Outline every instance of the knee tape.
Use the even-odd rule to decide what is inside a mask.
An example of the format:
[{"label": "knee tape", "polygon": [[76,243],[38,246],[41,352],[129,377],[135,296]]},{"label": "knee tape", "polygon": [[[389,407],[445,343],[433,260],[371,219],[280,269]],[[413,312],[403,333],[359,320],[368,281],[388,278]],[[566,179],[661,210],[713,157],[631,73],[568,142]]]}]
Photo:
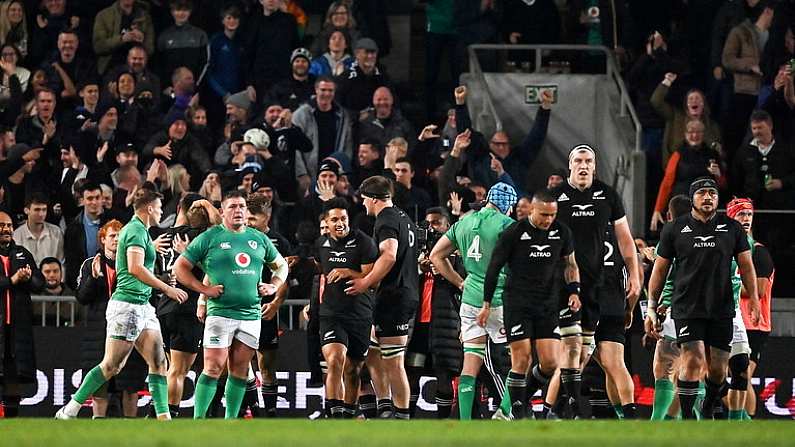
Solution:
[{"label": "knee tape", "polygon": [[730,389],[741,391],[746,391],[748,383],[748,378],[743,376],[747,374],[747,371],[750,363],[748,354],[741,354],[733,356],[729,360],[729,368],[731,372],[731,380]]},{"label": "knee tape", "polygon": [[486,358],[485,357],[486,344],[474,343],[467,343],[465,342],[463,346],[464,355],[469,354],[474,355],[482,359]]},{"label": "knee tape", "polygon": [[573,324],[575,325],[564,327],[560,327],[560,335],[564,338],[569,337],[580,336],[582,333],[582,328],[580,324]]},{"label": "knee tape", "polygon": [[382,344],[381,347],[381,355],[383,359],[389,359],[405,355],[406,349],[406,345],[402,345]]}]

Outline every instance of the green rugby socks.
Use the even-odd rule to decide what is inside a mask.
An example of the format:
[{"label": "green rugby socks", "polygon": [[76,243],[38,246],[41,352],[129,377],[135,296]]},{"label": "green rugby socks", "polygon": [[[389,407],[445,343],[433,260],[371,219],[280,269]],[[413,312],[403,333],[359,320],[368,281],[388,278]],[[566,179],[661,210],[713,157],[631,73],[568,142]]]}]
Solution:
[{"label": "green rugby socks", "polygon": [[226,408],[225,419],[236,419],[238,415],[245,394],[247,379],[245,378],[237,378],[230,375],[227,379],[226,389],[225,387]]},{"label": "green rugby socks", "polygon": [[99,365],[97,365],[86,374],[80,387],[73,396],[73,400],[82,405],[89,397],[107,381],[103,374]]},{"label": "green rugby socks", "polygon": [[148,387],[156,414],[158,418],[171,419],[168,403],[168,393],[166,376],[150,373],[148,376]]},{"label": "green rugby socks", "polygon": [[652,417],[651,415],[651,420],[656,421],[660,421],[664,420],[669,408],[673,401],[674,397],[674,387],[672,382],[665,378],[655,380],[654,399]]},{"label": "green rugby socks", "polygon": [[458,390],[459,412],[459,416],[460,420],[471,420],[472,416],[472,409],[475,392],[475,377],[466,375],[461,375],[459,379]]},{"label": "green rugby socks", "polygon": [[207,411],[215,395],[217,387],[218,379],[213,378],[202,373],[197,380],[194,395],[194,419],[205,419]]}]

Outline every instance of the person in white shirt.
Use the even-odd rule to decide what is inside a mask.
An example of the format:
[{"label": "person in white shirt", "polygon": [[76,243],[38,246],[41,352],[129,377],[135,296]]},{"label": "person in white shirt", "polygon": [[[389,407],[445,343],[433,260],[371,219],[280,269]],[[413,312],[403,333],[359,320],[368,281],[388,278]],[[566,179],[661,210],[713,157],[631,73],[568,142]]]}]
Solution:
[{"label": "person in white shirt", "polygon": [[40,193],[33,193],[27,199],[23,210],[27,216],[27,221],[13,232],[13,238],[16,244],[25,247],[34,257],[37,264],[46,257],[54,257],[60,261],[64,259],[63,233],[58,226],[46,222],[49,201],[47,197]]}]

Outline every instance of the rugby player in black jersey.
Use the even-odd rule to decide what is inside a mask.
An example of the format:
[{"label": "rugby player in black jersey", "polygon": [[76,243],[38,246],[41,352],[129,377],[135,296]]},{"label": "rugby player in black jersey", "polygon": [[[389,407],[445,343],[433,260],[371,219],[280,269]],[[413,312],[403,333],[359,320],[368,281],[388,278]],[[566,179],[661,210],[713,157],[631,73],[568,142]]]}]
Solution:
[{"label": "rugby player in black jersey", "polygon": [[374,235],[380,253],[371,271],[366,276],[349,280],[346,292],[350,295],[361,295],[370,288],[377,287],[373,317],[376,337],[379,343],[384,367],[395,407],[394,417],[401,419],[409,419],[410,389],[404,365],[404,359],[411,320],[415,314],[419,299],[415,225],[404,212],[392,204],[393,186],[390,180],[381,176],[372,176],[363,181],[359,190],[368,215],[375,216]]},{"label": "rugby player in black jersey", "polygon": [[[262,380],[262,391],[265,417],[276,417],[277,395],[276,361],[279,342],[277,313],[288,293],[289,287],[287,281],[279,287],[275,294],[261,297],[262,311],[261,330],[257,355],[258,365]],[[263,194],[253,193],[246,199],[249,212],[247,221],[249,227],[259,230],[267,236],[281,255],[286,258],[292,255],[292,248],[288,240],[270,227],[272,212],[270,202]],[[272,272],[268,269],[263,269],[262,282],[268,284],[271,280]],[[254,407],[256,400],[252,401],[247,389],[247,395],[244,401],[244,406]],[[253,397],[256,397],[256,385],[254,384],[254,393]]]},{"label": "rugby player in black jersey", "polygon": [[[560,325],[561,335],[568,354],[560,361],[561,381],[565,390],[572,400],[574,417],[580,416],[581,365],[587,363],[591,345],[595,341],[599,350],[598,359],[609,381],[614,383],[626,418],[636,417],[633,382],[624,362],[625,320],[625,310],[633,307],[638,298],[641,284],[635,247],[622,201],[616,191],[606,184],[594,178],[596,170],[596,155],[594,149],[583,143],[573,148],[569,155],[569,178],[552,192],[558,200],[558,219],[572,230],[575,242],[577,263],[581,278],[581,309],[580,313],[568,311],[561,305]],[[603,261],[608,254],[605,244],[607,226],[610,221],[614,225],[618,249],[627,267],[629,274],[625,292],[603,287]]]},{"label": "rugby player in black jersey", "polygon": [[333,418],[351,417],[355,414],[361,369],[368,351],[372,321],[372,297],[369,290],[357,295],[345,295],[346,280],[364,277],[372,270],[378,252],[372,239],[360,231],[350,229],[346,201],[335,197],[324,204],[325,219],[330,233],[318,244],[317,250],[322,273],[325,277],[325,283],[321,291],[319,311],[322,352],[327,364],[326,387],[326,402]]},{"label": "rugby player in black jersey", "polygon": [[[210,226],[221,223],[221,215],[212,204],[196,193],[188,193],[180,200],[176,219],[172,228],[164,229],[156,226],[150,227],[149,232],[153,240],[164,234],[172,240],[172,246],[158,253],[155,268],[156,275],[166,282],[172,284],[188,293],[188,300],[181,304],[163,295],[158,296],[157,314],[160,321],[164,344],[169,353],[169,366],[167,380],[169,392],[169,409],[172,418],[178,417],[183,394],[184,379],[194,363],[201,346],[203,331],[203,323],[196,318],[199,294],[177,283],[172,271],[174,263],[190,242]],[[201,269],[196,268],[195,275],[202,275]]]},{"label": "rugby player in black jersey", "polygon": [[[686,419],[694,418],[694,406],[703,369],[707,366],[706,393],[702,410],[702,418],[712,419],[712,409],[719,399],[726,384],[726,376],[734,327],[735,306],[732,285],[732,259],[736,259],[742,283],[748,293],[751,322],[759,321],[760,311],[755,272],[749,244],[741,224],[725,215],[717,215],[718,185],[712,178],[703,177],[690,184],[691,212],[678,218],[663,228],[655,262],[649,284],[650,300],[657,302],[672,262],[676,262],[677,268],[671,305],[671,316],[675,322],[677,341],[681,348],[682,367],[679,373],[678,390],[682,415]],[[658,314],[664,313],[658,307]]]},{"label": "rugby player in black jersey", "polygon": [[[575,258],[573,237],[569,228],[555,220],[558,206],[555,198],[548,191],[537,191],[532,198],[530,216],[513,224],[504,230],[498,241],[489,264],[484,286],[484,302],[491,302],[496,288],[499,273],[505,264],[509,266],[503,297],[505,330],[510,344],[511,370],[506,381],[512,401],[512,413],[515,419],[524,419],[527,406],[526,399],[549,382],[556,370],[560,339],[558,324],[558,290],[563,288],[556,270],[563,268],[567,302],[572,312],[579,311],[579,272]],[[533,350],[538,364],[527,374]]]}]

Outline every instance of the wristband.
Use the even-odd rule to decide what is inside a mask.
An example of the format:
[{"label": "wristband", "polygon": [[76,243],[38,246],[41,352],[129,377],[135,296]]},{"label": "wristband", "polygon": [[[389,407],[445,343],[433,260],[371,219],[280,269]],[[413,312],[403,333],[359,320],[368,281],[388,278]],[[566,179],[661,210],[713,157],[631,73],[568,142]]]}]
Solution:
[{"label": "wristband", "polygon": [[206,298],[203,296],[201,296],[197,301],[197,305],[204,306],[206,306]]},{"label": "wristband", "polygon": [[580,283],[578,282],[572,282],[567,284],[566,285],[566,289],[569,294],[575,294],[579,295],[580,293]]}]

